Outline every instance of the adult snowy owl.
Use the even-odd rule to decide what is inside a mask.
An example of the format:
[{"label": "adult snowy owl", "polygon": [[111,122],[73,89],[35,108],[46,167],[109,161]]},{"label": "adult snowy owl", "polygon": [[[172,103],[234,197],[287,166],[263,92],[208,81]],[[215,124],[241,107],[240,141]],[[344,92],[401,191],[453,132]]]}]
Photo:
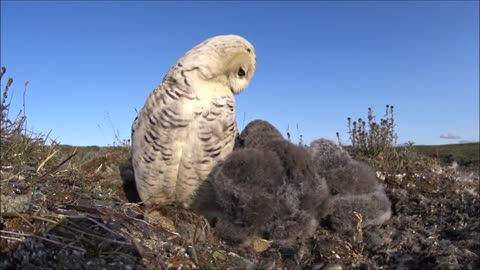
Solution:
[{"label": "adult snowy owl", "polygon": [[235,35],[224,35],[210,38],[191,49],[171,68],[161,83],[148,97],[145,104],[132,125],[132,162],[137,189],[141,199],[147,207],[154,205],[163,205],[174,203],[189,207],[197,189],[218,162],[223,159],[233,150],[237,129],[235,118],[235,102],[234,95],[239,93],[247,87],[255,71],[256,65],[256,55],[253,45],[242,37]]}]

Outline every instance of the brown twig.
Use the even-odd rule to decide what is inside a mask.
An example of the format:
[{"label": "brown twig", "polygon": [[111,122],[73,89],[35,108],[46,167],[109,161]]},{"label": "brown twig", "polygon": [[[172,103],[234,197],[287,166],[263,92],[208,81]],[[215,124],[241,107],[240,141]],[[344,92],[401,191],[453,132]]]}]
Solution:
[{"label": "brown twig", "polygon": [[0,238],[3,239],[8,240],[12,240],[21,242],[25,240],[23,239],[12,237],[4,236],[0,235]]},{"label": "brown twig", "polygon": [[32,216],[34,215],[30,216],[34,219],[41,221],[43,221],[57,225],[58,225],[62,224],[57,221],[49,219],[44,217],[38,216]]},{"label": "brown twig", "polygon": [[[10,234],[20,236],[35,238],[41,240],[45,241],[62,246],[67,246],[66,244],[53,240],[43,237],[35,235],[27,234],[23,233],[0,230],[0,233]],[[69,246],[70,248],[78,250],[84,252],[86,252],[86,250],[82,248],[73,246]],[[1,235],[0,234],[0,238],[6,237]]]},{"label": "brown twig", "polygon": [[[131,246],[132,244],[127,242],[111,239],[101,236],[88,232],[84,230],[75,228],[71,226],[68,226],[64,224],[59,224],[63,227],[79,233],[82,233],[96,238],[109,242],[117,244]],[[75,224],[67,220],[68,223],[77,227],[79,227]]]},{"label": "brown twig", "polygon": [[67,162],[77,154],[76,150],[74,153],[69,156],[68,157],[53,168],[41,176],[36,180],[30,183],[30,187],[34,186],[36,184],[41,181],[49,175],[57,170],[64,164]]},{"label": "brown twig", "polygon": [[[130,243],[116,240],[110,239],[91,233],[85,231],[79,228],[75,228],[71,226],[68,226],[64,224],[54,220],[39,216],[31,216],[33,219],[50,223],[69,229],[78,233],[86,234],[87,235],[109,242],[124,245],[133,245]],[[0,213],[1,217],[19,217],[14,213]],[[83,218],[88,219],[88,217],[82,216],[64,216],[62,217],[75,218]],[[110,230],[109,232],[112,232],[119,236],[121,236],[121,235]],[[77,227],[74,223],[73,225]],[[105,229],[104,225],[102,227]]]},{"label": "brown twig", "polygon": [[120,236],[122,236],[119,233],[112,230],[107,227],[94,219],[90,217],[87,217],[88,220],[96,224],[101,227],[105,230],[115,235]]},{"label": "brown twig", "polygon": [[23,220],[32,228],[34,228],[34,225],[30,222],[22,215],[18,212],[14,210],[15,211],[14,213]]}]

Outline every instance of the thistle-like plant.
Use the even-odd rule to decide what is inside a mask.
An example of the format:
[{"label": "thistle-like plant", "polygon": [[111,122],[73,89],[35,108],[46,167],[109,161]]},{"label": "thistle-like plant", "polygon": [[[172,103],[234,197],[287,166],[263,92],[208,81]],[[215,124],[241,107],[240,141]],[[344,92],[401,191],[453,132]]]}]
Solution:
[{"label": "thistle-like plant", "polygon": [[[369,157],[379,157],[379,155],[384,155],[394,151],[397,139],[397,135],[395,131],[394,112],[394,105],[386,105],[384,117],[380,119],[380,123],[377,123],[372,109],[368,107],[367,121],[361,118],[353,121],[351,117],[347,117],[347,123],[349,138],[351,142],[353,154]],[[339,134],[337,131],[337,136],[339,139]]]}]

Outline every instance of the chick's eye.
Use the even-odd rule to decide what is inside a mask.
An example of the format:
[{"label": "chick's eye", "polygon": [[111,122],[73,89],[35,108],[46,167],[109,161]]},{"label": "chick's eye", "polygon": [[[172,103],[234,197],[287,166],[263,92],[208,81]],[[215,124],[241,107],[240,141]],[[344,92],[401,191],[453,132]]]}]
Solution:
[{"label": "chick's eye", "polygon": [[243,68],[239,68],[238,73],[237,73],[239,77],[244,77],[246,74],[245,70]]}]

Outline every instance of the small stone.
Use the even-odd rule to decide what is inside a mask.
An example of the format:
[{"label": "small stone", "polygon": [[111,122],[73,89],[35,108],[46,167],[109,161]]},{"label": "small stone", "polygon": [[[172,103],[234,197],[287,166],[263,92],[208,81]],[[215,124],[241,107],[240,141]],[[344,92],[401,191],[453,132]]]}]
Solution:
[{"label": "small stone", "polygon": [[406,175],[406,173],[402,173],[404,174],[397,174],[395,175],[395,179],[399,181],[402,181],[403,179]]},{"label": "small stone", "polygon": [[28,195],[21,195],[7,196],[1,195],[0,202],[1,200],[1,211],[4,212],[17,212],[22,213],[26,212],[29,208],[31,201],[32,196],[30,194]]},{"label": "small stone", "polygon": [[169,218],[164,216],[160,213],[161,212],[156,210],[152,210],[147,213],[146,219],[147,221],[152,223],[152,224],[160,226],[165,229],[171,232],[176,232],[176,228],[174,222]]},{"label": "small stone", "polygon": [[253,247],[255,251],[255,252],[260,253],[266,251],[271,246],[270,242],[264,239],[258,238],[254,240],[253,241]]},{"label": "small stone", "polygon": [[333,265],[329,265],[323,268],[323,270],[341,270],[343,269],[341,265],[335,264]]},{"label": "small stone", "polygon": [[0,170],[0,180],[9,180],[14,178],[15,176],[15,175],[9,172]]},{"label": "small stone", "polygon": [[376,171],[376,175],[379,180],[385,181],[386,178],[386,174],[385,173],[380,171]]}]

